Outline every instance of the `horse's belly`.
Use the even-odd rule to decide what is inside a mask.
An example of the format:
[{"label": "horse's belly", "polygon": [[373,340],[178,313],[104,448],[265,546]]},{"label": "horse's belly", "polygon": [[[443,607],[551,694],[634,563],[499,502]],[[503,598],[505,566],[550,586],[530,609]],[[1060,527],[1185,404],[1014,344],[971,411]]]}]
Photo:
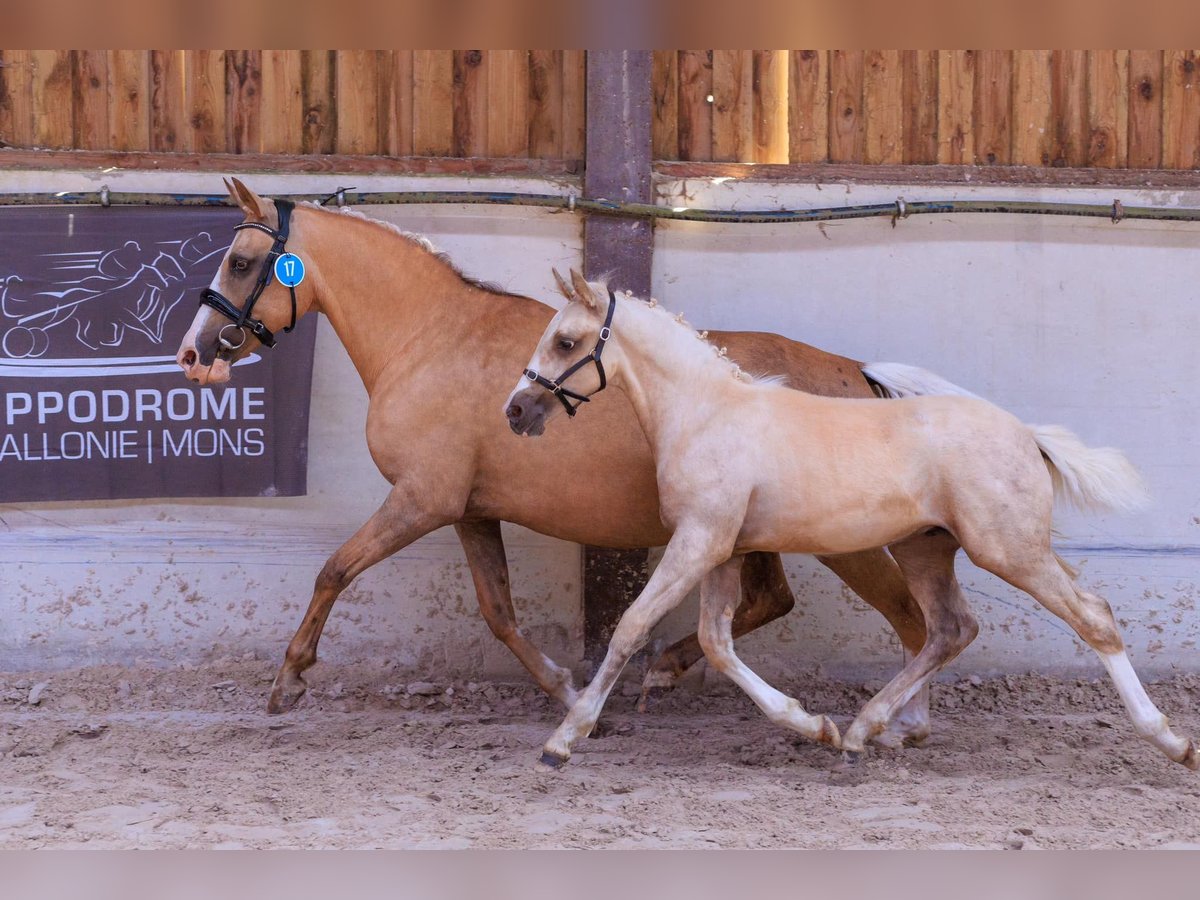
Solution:
[{"label": "horse's belly", "polygon": [[857,502],[840,505],[827,505],[801,501],[785,505],[776,497],[752,501],[737,542],[737,549],[830,555],[853,552],[887,545],[905,537],[922,528],[935,524],[913,499],[902,493],[876,498],[869,504],[857,497]]}]

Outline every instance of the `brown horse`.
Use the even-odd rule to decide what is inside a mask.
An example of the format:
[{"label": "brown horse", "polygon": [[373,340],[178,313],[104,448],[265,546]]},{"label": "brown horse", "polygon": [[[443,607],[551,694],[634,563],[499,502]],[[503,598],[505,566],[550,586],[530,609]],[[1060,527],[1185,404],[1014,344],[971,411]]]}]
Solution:
[{"label": "brown horse", "polygon": [[[324,312],[347,350],[370,396],[366,433],[373,460],[393,487],[377,512],[329,559],[316,579],[314,595],[272,687],[268,708],[274,714],[290,708],[307,689],[301,673],[315,662],[320,633],[337,597],[359,573],[437,528],[453,524],[466,554],[485,621],[548,693],[570,708],[578,697],[569,671],[547,658],[517,628],[499,522],[508,521],[564,540],[613,548],[659,546],[671,538],[661,519],[651,451],[627,400],[617,390],[600,396],[577,421],[536,441],[520,441],[496,413],[511,386],[512,377],[555,313],[549,306],[468,280],[422,240],[381,222],[305,204],[293,210],[286,250],[303,258],[308,275],[296,289],[297,313]],[[747,371],[785,376],[792,388],[837,397],[873,396],[859,363],[769,333],[712,333]],[[820,560],[885,616],[910,654],[917,654],[925,642],[924,618],[892,559],[881,549]],[[248,329],[239,332],[224,314],[202,305],[176,356],[188,379],[202,384],[228,381],[231,364],[260,343]],[[749,554],[741,575],[742,597],[732,628],[737,637],[786,613],[795,605],[778,554]],[[239,231],[212,283],[238,309],[252,293],[274,237],[251,226]],[[704,654],[694,633],[671,647],[652,664],[646,683],[666,686]],[[292,314],[290,292],[274,280],[253,306],[253,315],[274,333],[285,327]],[[229,191],[251,224],[273,231],[279,226],[277,207],[234,179]],[[908,705],[881,742],[924,738],[928,733],[927,694]],[[221,333],[236,350],[220,345]]]}]

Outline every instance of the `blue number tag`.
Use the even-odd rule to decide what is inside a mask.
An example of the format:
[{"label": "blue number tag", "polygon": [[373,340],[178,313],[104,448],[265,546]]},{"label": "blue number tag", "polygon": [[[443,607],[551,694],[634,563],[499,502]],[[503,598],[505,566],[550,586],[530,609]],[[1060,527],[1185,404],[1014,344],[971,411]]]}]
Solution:
[{"label": "blue number tag", "polygon": [[301,259],[293,253],[285,253],[277,258],[274,268],[275,275],[284,286],[294,287],[302,282],[305,276],[305,268]]}]

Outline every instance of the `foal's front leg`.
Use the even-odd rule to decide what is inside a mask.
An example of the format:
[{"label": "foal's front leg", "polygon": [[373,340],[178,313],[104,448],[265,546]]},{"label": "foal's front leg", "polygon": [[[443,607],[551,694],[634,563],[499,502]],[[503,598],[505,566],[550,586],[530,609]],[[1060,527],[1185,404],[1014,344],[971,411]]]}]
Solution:
[{"label": "foal's front leg", "polygon": [[712,665],[736,683],[773,722],[792,729],[813,740],[839,747],[840,741],[837,726],[826,716],[808,714],[798,701],[772,687],[746,665],[736,654],[733,643],[733,622],[743,557],[736,557],[719,566],[705,576],[701,585],[701,609],[698,635],[705,654]]},{"label": "foal's front leg", "polygon": [[646,642],[653,627],[685,598],[688,593],[713,566],[728,556],[731,542],[722,540],[706,528],[682,526],[677,528],[647,586],[621,617],[610,641],[606,656],[592,680],[544,747],[541,762],[557,769],[565,764],[575,741],[591,732],[610,692],[626,662]]}]

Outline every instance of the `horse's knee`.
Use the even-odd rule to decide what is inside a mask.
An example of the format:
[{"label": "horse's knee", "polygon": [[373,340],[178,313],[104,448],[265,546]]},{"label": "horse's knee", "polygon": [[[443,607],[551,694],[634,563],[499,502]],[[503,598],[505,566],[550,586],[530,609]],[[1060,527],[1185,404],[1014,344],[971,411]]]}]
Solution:
[{"label": "horse's knee", "polygon": [[351,580],[347,566],[339,561],[335,556],[327,561],[318,575],[315,584],[316,592],[339,594],[346,588]]}]

